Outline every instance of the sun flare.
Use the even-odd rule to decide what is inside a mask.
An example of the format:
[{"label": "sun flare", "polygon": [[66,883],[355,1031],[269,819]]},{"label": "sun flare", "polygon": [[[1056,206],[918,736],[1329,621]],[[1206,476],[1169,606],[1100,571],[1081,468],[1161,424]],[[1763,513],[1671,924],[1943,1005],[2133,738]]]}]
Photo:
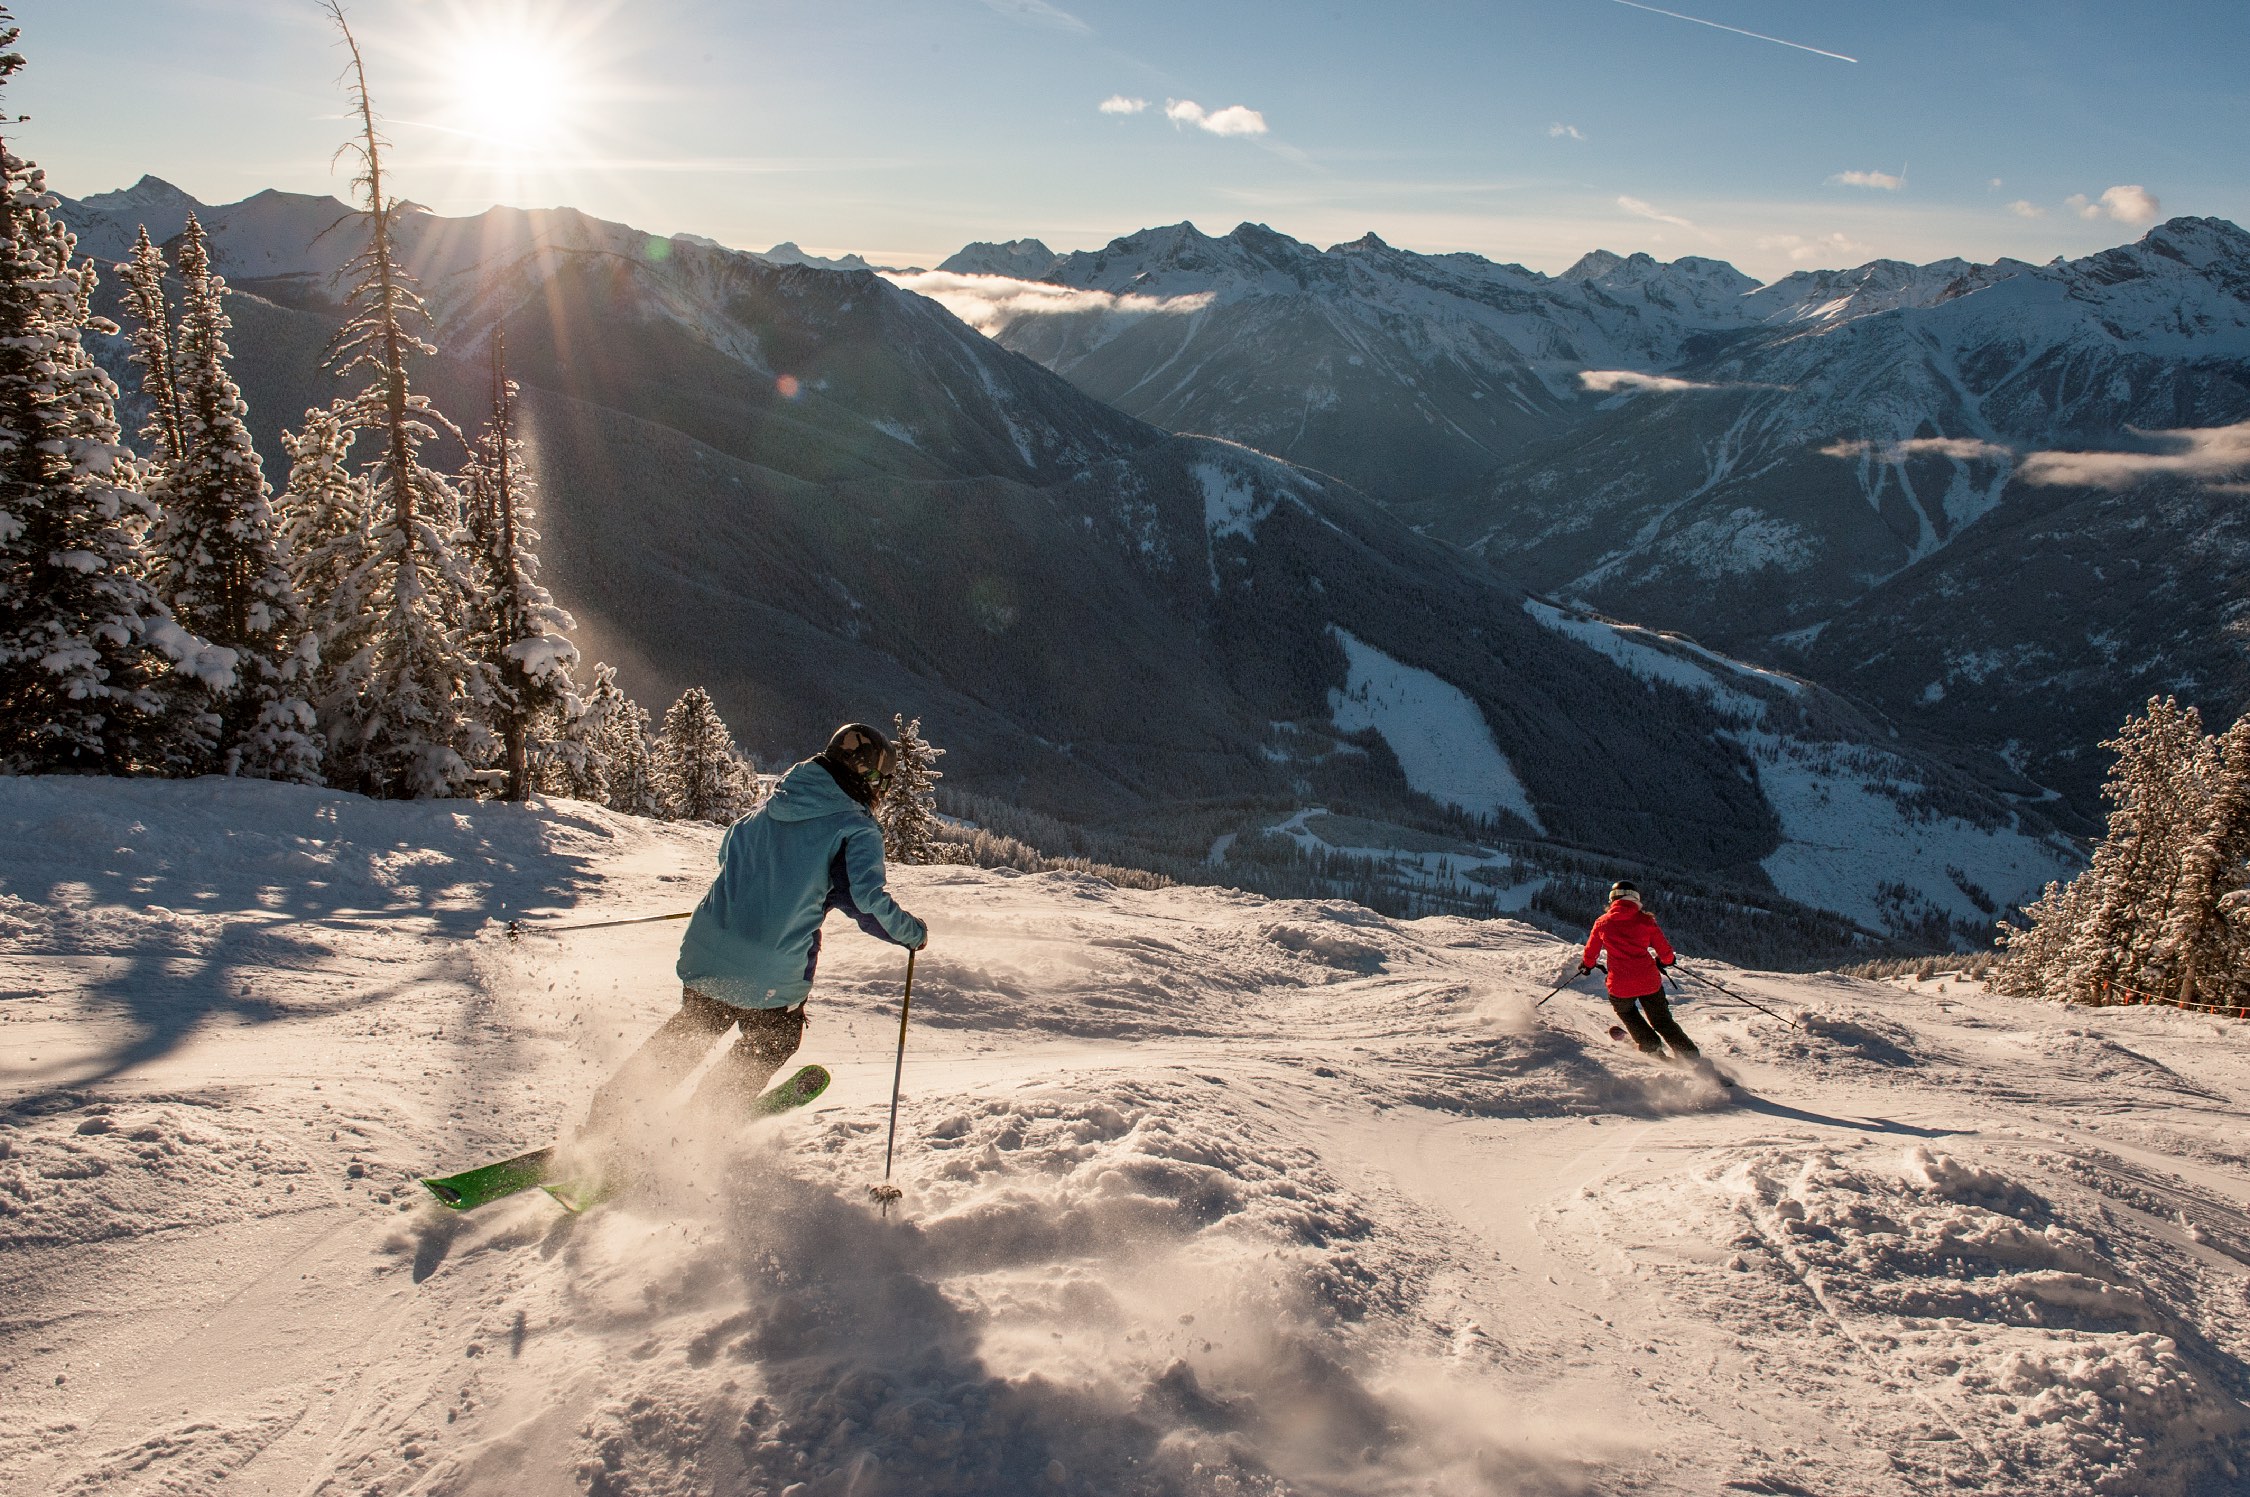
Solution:
[{"label": "sun flare", "polygon": [[514,157],[535,156],[551,152],[561,143],[568,121],[573,85],[570,66],[563,56],[525,35],[490,35],[463,43],[453,70],[455,127],[492,150]]}]

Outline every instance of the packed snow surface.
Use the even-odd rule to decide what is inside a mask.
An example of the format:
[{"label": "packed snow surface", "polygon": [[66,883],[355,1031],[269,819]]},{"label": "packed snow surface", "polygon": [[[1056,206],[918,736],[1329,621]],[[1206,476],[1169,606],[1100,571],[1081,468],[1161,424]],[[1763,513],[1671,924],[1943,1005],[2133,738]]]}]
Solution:
[{"label": "packed snow surface", "polygon": [[1496,742],[1480,709],[1463,691],[1430,672],[1403,663],[1340,628],[1330,627],[1348,657],[1346,685],[1331,695],[1332,721],[1340,731],[1351,733],[1373,728],[1392,750],[1410,787],[1440,802],[1480,815],[1511,813],[1545,832],[1519,778]]},{"label": "packed snow surface", "polygon": [[844,924],[831,931],[804,1052],[838,1077],[815,1109],[751,1128],[650,1107],[651,1163],[635,1190],[581,1219],[534,1192],[454,1217],[412,1182],[550,1140],[676,1000],[669,924],[506,939],[504,917],[611,918],[681,909],[701,891],[716,830],[646,823],[579,806],[378,805],[330,792],[239,783],[0,779],[0,1490],[7,1493],[880,1494],[2191,1494],[2241,1491],[2247,1429],[2250,1029],[2160,1009],[2088,1011],[1992,996],[1953,980],[1898,985],[1696,967],[1803,1024],[1698,996],[1680,1017],[1743,1086],[1734,1096],[1606,1040],[1607,1008],[1576,990],[1534,1010],[1570,948],[1514,921],[1388,920],[1346,903],[1280,903],[1208,888],[1129,893],[1087,876],[903,869],[897,891],[934,929],[917,976],[891,1215],[876,1211],[901,962]]}]

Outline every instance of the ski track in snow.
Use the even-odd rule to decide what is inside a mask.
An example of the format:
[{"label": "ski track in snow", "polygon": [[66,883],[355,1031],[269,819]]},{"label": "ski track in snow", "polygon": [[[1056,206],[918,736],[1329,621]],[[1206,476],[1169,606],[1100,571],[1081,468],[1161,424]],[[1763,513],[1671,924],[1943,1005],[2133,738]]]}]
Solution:
[{"label": "ski track in snow", "polygon": [[2250,1029],[2164,1010],[2086,1011],[1994,997],[1963,983],[1890,984],[1709,969],[1806,1027],[1698,997],[1682,1021],[1744,1085],[1737,1099],[1607,1041],[1607,1008],[1574,991],[1533,1012],[1568,948],[1513,921],[1389,920],[1344,903],[1285,903],[1218,890],[1121,891],[1089,876],[902,869],[899,893],[935,930],[919,974],[900,1125],[901,1205],[885,1220],[863,1191],[880,1172],[900,962],[845,927],[832,932],[803,1053],[837,1075],[815,1109],[743,1132],[652,1112],[648,1179],[613,1206],[573,1219],[535,1192],[453,1217],[411,1181],[546,1141],[676,1001],[671,925],[507,940],[487,917],[543,910],[594,919],[679,909],[700,894],[716,831],[645,823],[580,806],[378,805],[322,791],[239,783],[0,780],[0,1494],[1016,1493],[2213,1493],[2238,1490],[2246,1444]]}]

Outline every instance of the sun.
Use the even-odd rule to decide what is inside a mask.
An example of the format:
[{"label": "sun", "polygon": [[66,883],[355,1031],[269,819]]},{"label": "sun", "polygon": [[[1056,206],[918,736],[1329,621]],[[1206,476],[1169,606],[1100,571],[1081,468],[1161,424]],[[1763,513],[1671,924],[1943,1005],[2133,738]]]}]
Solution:
[{"label": "sun", "polygon": [[562,144],[570,122],[571,103],[577,91],[570,62],[564,55],[526,34],[491,33],[462,39],[457,45],[450,78],[453,126],[491,154],[515,159],[536,158],[552,154]]}]

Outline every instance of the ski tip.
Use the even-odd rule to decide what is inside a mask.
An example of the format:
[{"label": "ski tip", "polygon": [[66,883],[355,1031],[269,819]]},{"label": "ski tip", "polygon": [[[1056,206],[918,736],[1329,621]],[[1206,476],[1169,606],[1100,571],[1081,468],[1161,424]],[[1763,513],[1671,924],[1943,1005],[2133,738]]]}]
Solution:
[{"label": "ski tip", "polygon": [[541,1185],[540,1189],[574,1216],[583,1214],[593,1203],[588,1194],[566,1184],[549,1183]]},{"label": "ski tip", "polygon": [[830,1073],[820,1065],[808,1065],[801,1068],[778,1087],[760,1096],[751,1107],[755,1116],[770,1117],[806,1104],[823,1094],[832,1080]]},{"label": "ski tip", "polygon": [[464,1209],[462,1204],[463,1198],[461,1193],[438,1179],[424,1178],[420,1181],[440,1203],[451,1209],[458,1210]]}]

